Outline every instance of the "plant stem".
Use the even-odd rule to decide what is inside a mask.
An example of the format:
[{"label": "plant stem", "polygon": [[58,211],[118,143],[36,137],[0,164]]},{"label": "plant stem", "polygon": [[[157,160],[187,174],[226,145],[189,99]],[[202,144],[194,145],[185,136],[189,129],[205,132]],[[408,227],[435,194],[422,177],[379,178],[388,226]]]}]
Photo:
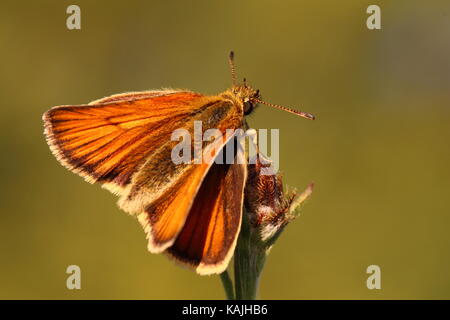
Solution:
[{"label": "plant stem", "polygon": [[233,300],[235,299],[234,295],[233,284],[231,279],[227,270],[226,270],[220,274],[220,276],[225,293],[228,300]]},{"label": "plant stem", "polygon": [[252,228],[249,221],[247,212],[244,211],[242,225],[235,252],[234,259],[234,266],[236,299],[243,300],[253,300],[257,298],[260,277],[266,258],[266,247],[263,242],[262,242],[256,229]]}]

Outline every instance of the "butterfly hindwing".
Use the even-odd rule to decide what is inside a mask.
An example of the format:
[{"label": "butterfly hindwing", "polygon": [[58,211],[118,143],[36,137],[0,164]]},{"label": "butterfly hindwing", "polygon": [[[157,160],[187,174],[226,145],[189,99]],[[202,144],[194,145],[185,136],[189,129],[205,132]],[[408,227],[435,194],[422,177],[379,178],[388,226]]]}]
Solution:
[{"label": "butterfly hindwing", "polygon": [[221,273],[226,267],[233,254],[241,224],[243,204],[243,195],[247,172],[245,163],[236,163],[237,156],[234,164],[213,164],[204,180],[191,208],[186,221],[174,244],[166,252],[178,261],[195,269],[200,274]]},{"label": "butterfly hindwing", "polygon": [[[147,234],[149,251],[157,253],[163,251],[172,245],[184,224],[187,218],[195,197],[212,165],[212,161],[204,161],[200,164],[176,165],[172,162],[156,161],[149,160],[133,178],[130,191],[127,196],[123,196],[118,204],[127,211],[140,212],[138,217]],[[242,125],[242,118],[236,117],[232,104],[221,101],[209,106],[209,110],[205,112],[209,123],[205,123],[203,130],[216,127],[221,133],[221,137],[210,141],[203,142],[203,155],[210,155],[211,160],[215,158],[233,136],[228,136],[226,130],[230,128],[237,129]],[[169,148],[162,148],[152,157],[158,159],[164,159],[170,156],[172,144]],[[162,183],[167,179],[174,183]],[[164,172],[164,174],[155,174],[159,172]],[[215,117],[208,113],[216,114]]]}]

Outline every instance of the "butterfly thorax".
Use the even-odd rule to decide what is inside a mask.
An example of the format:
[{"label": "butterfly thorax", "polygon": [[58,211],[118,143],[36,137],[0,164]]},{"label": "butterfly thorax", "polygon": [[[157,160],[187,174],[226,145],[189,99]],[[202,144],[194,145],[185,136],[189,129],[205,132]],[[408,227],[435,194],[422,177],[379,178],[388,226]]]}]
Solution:
[{"label": "butterfly thorax", "polygon": [[256,90],[251,87],[244,84],[245,85],[240,85],[234,86],[230,89],[221,94],[222,97],[227,99],[232,100],[233,104],[234,104],[240,107],[244,115],[250,114],[257,105],[257,101],[254,100],[260,98],[259,91],[260,90]]}]

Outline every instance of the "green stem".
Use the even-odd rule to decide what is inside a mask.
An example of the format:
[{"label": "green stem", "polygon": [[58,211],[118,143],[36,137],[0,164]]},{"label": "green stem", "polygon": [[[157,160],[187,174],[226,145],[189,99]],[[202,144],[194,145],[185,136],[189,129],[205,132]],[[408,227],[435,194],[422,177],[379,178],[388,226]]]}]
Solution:
[{"label": "green stem", "polygon": [[234,295],[233,284],[231,279],[227,270],[226,270],[220,274],[220,276],[225,293],[228,300],[233,300],[235,299]]},{"label": "green stem", "polygon": [[251,227],[248,217],[248,215],[244,210],[242,225],[235,252],[234,257],[234,264],[236,299],[243,300],[255,300],[257,297],[260,277],[266,258],[266,247],[259,237],[257,230]]}]

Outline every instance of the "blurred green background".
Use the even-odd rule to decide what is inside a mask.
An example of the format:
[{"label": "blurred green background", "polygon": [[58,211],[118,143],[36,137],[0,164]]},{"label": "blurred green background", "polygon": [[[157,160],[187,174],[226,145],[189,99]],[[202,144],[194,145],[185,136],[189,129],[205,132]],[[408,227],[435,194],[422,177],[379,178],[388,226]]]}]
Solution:
[{"label": "blurred green background", "polygon": [[[288,227],[270,254],[261,282],[260,298],[268,299],[450,299],[450,203],[450,5],[449,1],[371,1],[367,0],[319,1],[135,1],[50,1],[20,2],[7,0],[0,3],[1,122],[0,133],[2,155],[0,159],[0,299],[223,299],[224,295],[218,276],[203,277],[175,265],[165,257],[148,253],[144,233],[137,221],[115,207],[116,197],[96,185],[90,185],[58,164],[44,142],[41,114],[53,105],[80,104],[115,93],[165,87],[186,88],[203,93],[218,93],[229,87],[231,81],[226,56],[230,49],[235,50],[238,74],[260,89],[265,100],[310,112],[319,118],[315,121],[308,121],[262,105],[248,121],[253,128],[280,128],[280,167],[287,185],[302,189],[313,180],[316,187],[300,218]],[[82,290],[66,290],[66,267],[72,264],[80,265],[82,274]],[[371,31],[366,28],[366,8],[371,4],[381,5],[382,30]],[[71,3],[81,6],[82,30],[66,29],[66,9]],[[373,264],[380,265],[382,273],[382,290],[368,290],[366,268]]]}]

